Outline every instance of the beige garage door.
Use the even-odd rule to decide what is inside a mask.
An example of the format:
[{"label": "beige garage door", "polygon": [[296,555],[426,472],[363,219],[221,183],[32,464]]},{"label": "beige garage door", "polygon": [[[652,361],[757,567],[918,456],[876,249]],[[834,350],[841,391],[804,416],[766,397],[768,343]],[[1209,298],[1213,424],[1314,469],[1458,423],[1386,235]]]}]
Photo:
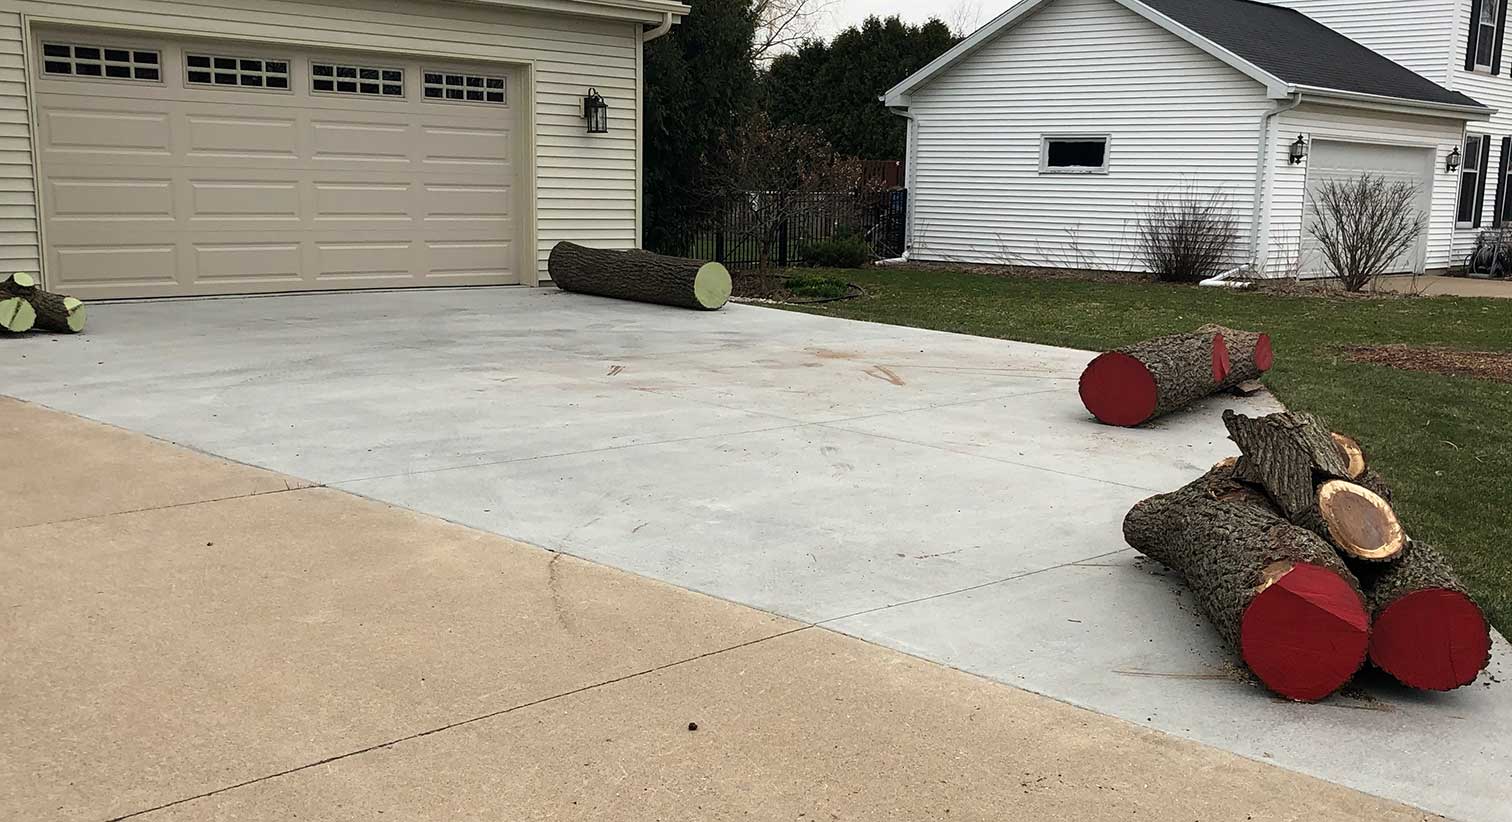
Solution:
[{"label": "beige garage door", "polygon": [[[1409,182],[1417,187],[1417,212],[1422,215],[1430,214],[1435,156],[1434,149],[1361,143],[1317,139],[1312,142],[1307,171],[1307,202],[1305,219],[1310,223],[1315,219],[1315,200],[1320,186],[1327,180],[1348,181],[1368,173],[1395,181]],[[1427,236],[1426,230],[1415,244],[1389,266],[1387,273],[1420,273],[1425,269]],[[1321,277],[1328,273],[1327,261],[1308,232],[1303,239],[1302,273]]]},{"label": "beige garage door", "polygon": [[85,297],[166,296],[381,287],[517,283],[522,269],[517,233],[517,78],[498,66],[454,64],[400,56],[307,52],[274,45],[164,40],[92,32],[44,31],[38,35],[36,96],[48,275],[54,287]]}]

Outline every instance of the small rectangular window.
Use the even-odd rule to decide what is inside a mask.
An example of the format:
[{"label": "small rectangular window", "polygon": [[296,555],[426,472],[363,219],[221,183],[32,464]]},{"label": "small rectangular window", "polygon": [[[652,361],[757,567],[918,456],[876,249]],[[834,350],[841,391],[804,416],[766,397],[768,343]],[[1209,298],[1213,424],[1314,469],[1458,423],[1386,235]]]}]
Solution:
[{"label": "small rectangular window", "polygon": [[1460,175],[1460,187],[1457,212],[1457,223],[1462,227],[1472,227],[1479,213],[1482,193],[1479,183],[1481,175],[1482,143],[1484,138],[1479,135],[1467,135],[1465,142]]},{"label": "small rectangular window", "polygon": [[404,96],[404,74],[402,69],[337,64],[311,63],[311,89],[316,92],[400,98]]},{"label": "small rectangular window", "polygon": [[284,60],[201,54],[186,54],[186,82],[191,85],[209,85],[227,88],[256,89],[268,88],[282,90],[289,89],[288,62]]},{"label": "small rectangular window", "polygon": [[158,52],[123,48],[60,43],[43,43],[43,68],[45,74],[120,80],[157,82],[160,78]]},{"label": "small rectangular window", "polygon": [[1109,137],[1105,136],[1057,136],[1042,138],[1041,173],[1104,173],[1108,168]]},{"label": "small rectangular window", "polygon": [[504,76],[460,74],[426,71],[423,75],[422,93],[425,99],[500,105],[507,105],[506,80]]}]

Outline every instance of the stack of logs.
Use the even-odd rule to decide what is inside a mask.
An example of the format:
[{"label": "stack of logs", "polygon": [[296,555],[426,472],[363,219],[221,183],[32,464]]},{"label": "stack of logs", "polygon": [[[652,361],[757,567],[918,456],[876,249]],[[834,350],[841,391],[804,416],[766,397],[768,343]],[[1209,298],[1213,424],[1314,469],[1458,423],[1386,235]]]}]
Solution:
[{"label": "stack of logs", "polygon": [[1263,684],[1282,696],[1301,701],[1321,700],[1347,683],[1368,659],[1407,686],[1430,690],[1450,690],[1473,682],[1490,661],[1489,625],[1442,555],[1430,546],[1408,538],[1391,504],[1391,488],[1370,465],[1358,441],[1334,432],[1313,414],[1288,412],[1254,419],[1229,411],[1223,420],[1243,456],[1225,461],[1185,488],[1140,502],[1128,515],[1123,526],[1129,545],[1183,575],[1205,613]]},{"label": "stack of logs", "polygon": [[33,275],[21,272],[0,279],[0,328],[11,333],[23,333],[34,328],[61,333],[78,333],[84,330],[86,319],[85,305],[76,298],[58,294],[42,289]]}]

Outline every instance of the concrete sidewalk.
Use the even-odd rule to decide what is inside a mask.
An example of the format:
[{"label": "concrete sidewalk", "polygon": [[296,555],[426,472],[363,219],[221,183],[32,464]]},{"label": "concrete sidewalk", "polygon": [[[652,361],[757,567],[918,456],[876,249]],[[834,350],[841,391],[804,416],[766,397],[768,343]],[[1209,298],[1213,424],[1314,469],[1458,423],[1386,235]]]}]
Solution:
[{"label": "concrete sidewalk", "polygon": [[0,806],[6,819],[314,819],[791,820],[1060,819],[1421,820],[1422,812],[945,668],[817,628],[487,534],[15,401],[0,399],[0,449],[28,466],[6,474],[7,517],[0,524]]}]

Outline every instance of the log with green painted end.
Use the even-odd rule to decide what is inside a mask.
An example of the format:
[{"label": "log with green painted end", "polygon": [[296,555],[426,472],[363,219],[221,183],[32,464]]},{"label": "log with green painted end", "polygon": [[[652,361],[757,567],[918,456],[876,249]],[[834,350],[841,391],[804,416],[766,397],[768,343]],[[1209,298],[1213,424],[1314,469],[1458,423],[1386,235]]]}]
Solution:
[{"label": "log with green painted end", "polygon": [[37,318],[37,314],[31,303],[21,297],[12,296],[0,298],[0,328],[13,333],[23,333],[33,328]]},{"label": "log with green painted end", "polygon": [[563,290],[636,301],[702,310],[717,310],[726,304],[733,290],[730,272],[720,263],[665,256],[641,250],[620,251],[591,248],[568,242],[560,242],[550,253],[547,269],[554,283]]},{"label": "log with green painted end", "polygon": [[1446,691],[1472,684],[1489,663],[1491,639],[1487,620],[1441,553],[1426,544],[1414,541],[1396,563],[1360,571],[1374,619],[1369,651],[1371,662],[1404,684],[1419,689]]},{"label": "log with green painted end", "polygon": [[1364,663],[1370,635],[1369,613],[1358,583],[1328,542],[1280,517],[1265,497],[1235,480],[1231,462],[1177,491],[1147,499],[1131,509],[1124,522],[1124,537],[1133,548],[1179,573],[1191,588],[1203,612],[1261,682],[1273,692],[1295,701],[1321,700],[1347,683]]},{"label": "log with green painted end", "polygon": [[1272,344],[1268,334],[1234,329],[1215,324],[1204,325],[1200,330],[1216,332],[1222,336],[1230,361],[1229,373],[1219,385],[1219,390],[1229,390],[1249,381],[1258,380],[1273,367],[1274,359]]},{"label": "log with green painted end", "polygon": [[1102,354],[1089,364],[1080,378],[1079,391],[1085,407],[1100,421],[1106,424],[1127,427],[1137,426],[1187,406],[1216,392],[1229,374],[1230,362],[1223,335],[1213,330],[1163,336]]}]

